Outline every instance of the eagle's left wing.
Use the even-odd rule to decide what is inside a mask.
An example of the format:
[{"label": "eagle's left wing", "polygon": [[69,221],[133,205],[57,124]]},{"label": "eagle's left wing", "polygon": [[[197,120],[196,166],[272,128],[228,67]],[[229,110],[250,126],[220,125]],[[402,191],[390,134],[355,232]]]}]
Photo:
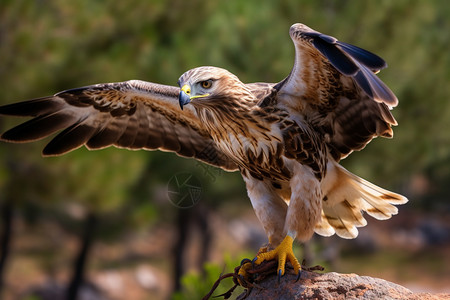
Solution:
[{"label": "eagle's left wing", "polygon": [[124,82],[99,84],[63,91],[52,96],[6,105],[0,107],[0,114],[27,117],[32,117],[32,119],[9,130],[1,135],[1,140],[12,142],[28,142],[44,138],[58,131],[62,131],[49,142],[43,151],[43,155],[60,155],[73,150],[84,145],[90,149],[101,149],[112,145],[121,148],[171,151],[186,157],[193,157],[209,164],[231,171],[237,170],[237,165],[215,146],[211,137],[197,118],[195,110],[191,107],[181,110],[178,103],[179,88],[175,87],[136,80],[131,80]]},{"label": "eagle's left wing", "polygon": [[392,137],[391,125],[397,124],[389,109],[397,105],[398,101],[395,95],[375,74],[386,66],[385,61],[376,55],[358,47],[339,41],[335,38],[316,31],[302,24],[294,24],[289,31],[295,46],[295,64],[289,76],[275,87],[278,91],[278,104],[288,109],[292,115],[299,114],[306,118],[311,124],[326,135],[330,152],[337,161],[345,157],[354,150],[360,150],[376,136]]}]

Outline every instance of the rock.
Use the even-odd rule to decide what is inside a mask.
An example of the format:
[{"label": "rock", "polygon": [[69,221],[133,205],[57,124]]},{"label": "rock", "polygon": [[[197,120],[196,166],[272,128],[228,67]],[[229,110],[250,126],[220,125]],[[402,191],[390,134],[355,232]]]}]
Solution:
[{"label": "rock", "polygon": [[326,299],[409,299],[414,300],[425,299],[450,299],[450,294],[442,294],[414,293],[408,289],[397,284],[382,279],[365,276],[360,276],[356,274],[341,274],[333,272],[323,274],[303,271],[299,281],[295,282],[296,276],[292,274],[287,274],[281,278],[280,284],[278,283],[277,276],[273,275],[266,278],[261,282],[257,283],[259,288],[253,288],[246,299],[248,300],[277,299],[281,300],[304,299],[315,299],[319,300]]}]

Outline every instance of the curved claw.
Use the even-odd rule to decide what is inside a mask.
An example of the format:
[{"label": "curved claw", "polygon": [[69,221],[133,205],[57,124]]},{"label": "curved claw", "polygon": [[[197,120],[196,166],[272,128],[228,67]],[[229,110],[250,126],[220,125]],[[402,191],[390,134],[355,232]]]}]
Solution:
[{"label": "curved claw", "polygon": [[252,268],[254,268],[255,264],[255,263],[258,259],[257,255],[251,262],[252,264]]},{"label": "curved claw", "polygon": [[298,281],[301,277],[302,271],[300,270],[299,269],[296,280],[294,281],[297,282],[298,282]]},{"label": "curved claw", "polygon": [[278,282],[279,284],[282,276],[282,271],[280,268],[278,271]]},{"label": "curved claw", "polygon": [[247,263],[253,263],[253,261],[247,258],[245,258],[241,260],[240,265],[241,266]]}]

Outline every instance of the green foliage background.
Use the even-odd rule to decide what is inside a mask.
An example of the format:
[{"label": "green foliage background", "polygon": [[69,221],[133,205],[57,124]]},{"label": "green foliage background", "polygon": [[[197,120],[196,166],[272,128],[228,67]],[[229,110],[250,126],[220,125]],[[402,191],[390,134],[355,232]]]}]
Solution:
[{"label": "green foliage background", "polygon": [[[0,103],[4,104],[53,94],[61,90],[97,83],[137,79],[175,85],[179,76],[188,69],[203,65],[213,65],[223,67],[238,75],[244,82],[264,81],[277,82],[289,74],[293,61],[293,47],[287,31],[292,23],[301,22],[315,29],[379,54],[388,62],[389,68],[381,72],[380,76],[398,96],[400,104],[393,112],[399,123],[393,140],[376,139],[363,152],[355,153],[342,163],[353,172],[384,187],[405,193],[412,200],[409,205],[422,209],[448,208],[450,173],[450,40],[450,1],[399,0],[353,1],[309,0],[272,1],[260,0],[207,1],[193,0],[123,1],[3,0],[0,7]],[[75,203],[84,210],[107,215],[116,224],[105,229],[105,236],[114,236],[122,230],[148,225],[174,213],[153,201],[153,187],[166,183],[174,173],[188,170],[203,178],[205,174],[196,162],[165,153],[111,149],[94,152],[81,149],[62,157],[44,159],[39,156],[44,142],[23,145],[0,144],[0,202],[10,198],[31,220],[38,211],[64,220],[68,203]],[[207,196],[216,205],[237,198],[236,206],[249,206],[243,185],[238,174],[226,174],[208,187]],[[417,175],[426,178],[429,185],[426,194],[415,193],[410,184]],[[1,118],[0,127],[3,131],[19,121]]]}]

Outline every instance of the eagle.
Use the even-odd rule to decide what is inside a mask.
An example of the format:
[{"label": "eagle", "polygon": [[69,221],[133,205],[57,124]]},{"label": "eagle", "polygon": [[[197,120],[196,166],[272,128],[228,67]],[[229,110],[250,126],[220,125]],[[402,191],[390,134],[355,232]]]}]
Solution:
[{"label": "eagle", "polygon": [[375,74],[387,66],[384,60],[374,54],[298,23],[291,26],[289,33],[295,48],[295,61],[289,76],[277,83],[242,83],[237,76],[222,68],[207,66],[195,68],[186,72],[179,78],[177,87],[136,80],[92,85],[63,91],[51,96],[0,106],[0,114],[32,118],[0,135],[2,140],[8,142],[31,142],[59,132],[43,149],[43,156],[61,155],[83,146],[93,150],[113,146],[121,148],[170,151],[184,157],[190,157],[228,171],[239,171],[243,177],[252,206],[268,237],[268,243],[259,250],[252,263],[259,264],[267,260],[278,260],[277,274],[280,278],[285,272],[285,264],[290,260],[296,274],[300,275],[301,267],[292,250],[294,239],[305,242],[315,233],[324,236],[337,235],[348,240],[358,236],[357,228],[367,224],[364,214],[381,220],[388,219],[399,211],[395,205],[403,204],[409,201],[403,196],[383,189],[347,171],[338,163],[353,151],[362,149],[374,138],[379,136],[389,138],[393,136],[392,126],[398,125],[390,110],[398,104],[396,96]]}]

